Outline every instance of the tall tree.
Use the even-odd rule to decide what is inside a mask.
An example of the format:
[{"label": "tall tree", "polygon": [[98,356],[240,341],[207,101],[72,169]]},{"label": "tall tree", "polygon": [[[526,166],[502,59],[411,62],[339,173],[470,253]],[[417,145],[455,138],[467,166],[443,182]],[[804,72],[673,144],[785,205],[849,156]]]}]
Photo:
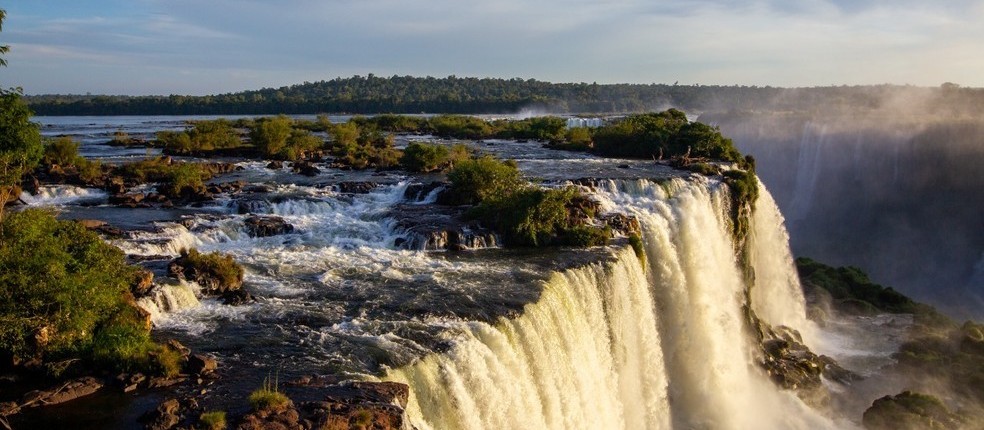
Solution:
[{"label": "tall tree", "polygon": [[[37,164],[42,156],[43,150],[42,141],[38,125],[29,121],[33,114],[21,98],[21,88],[6,89],[0,88],[0,222],[3,218],[5,205],[10,201],[16,198],[20,191],[19,185],[24,174],[32,170]],[[6,14],[4,10],[0,9],[0,30]],[[0,54],[8,53],[9,47],[5,45],[0,47]],[[6,66],[6,60],[0,55],[0,65]]]}]

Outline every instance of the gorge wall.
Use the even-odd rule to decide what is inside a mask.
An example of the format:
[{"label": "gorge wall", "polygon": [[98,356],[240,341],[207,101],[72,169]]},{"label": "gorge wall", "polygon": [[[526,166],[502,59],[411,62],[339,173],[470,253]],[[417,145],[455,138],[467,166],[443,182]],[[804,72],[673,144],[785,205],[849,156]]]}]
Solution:
[{"label": "gorge wall", "polygon": [[769,112],[701,115],[701,120],[719,125],[723,133],[733,138],[738,149],[757,158],[757,172],[768,186],[787,219],[793,252],[835,265],[854,265],[868,272],[876,282],[891,285],[915,299],[936,305],[958,318],[981,318],[984,314],[984,229],[981,219],[984,202],[984,120],[973,117],[947,117],[883,111],[849,118],[843,115],[773,113]]}]

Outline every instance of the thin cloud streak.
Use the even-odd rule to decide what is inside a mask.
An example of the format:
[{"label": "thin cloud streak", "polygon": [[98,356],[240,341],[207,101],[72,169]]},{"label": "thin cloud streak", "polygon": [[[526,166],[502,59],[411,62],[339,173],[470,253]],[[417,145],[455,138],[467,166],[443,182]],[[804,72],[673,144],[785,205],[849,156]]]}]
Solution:
[{"label": "thin cloud streak", "polygon": [[[160,93],[208,94],[283,85],[355,74],[518,77],[564,82],[665,82],[789,86],[892,83],[936,86],[947,80],[969,86],[984,86],[984,25],[984,0],[958,0],[939,5],[911,0],[889,1],[804,0],[795,2],[767,0],[748,3],[735,0],[616,1],[556,0],[532,3],[509,0],[472,4],[451,0],[406,1],[400,0],[269,1],[247,0],[146,0],[128,3],[126,15],[93,9],[90,16],[52,16],[51,7],[33,11],[31,2],[20,0],[10,7],[0,42],[12,45],[6,79],[24,87],[28,93],[98,92],[147,94]],[[99,75],[81,77],[72,70],[85,70]]]}]

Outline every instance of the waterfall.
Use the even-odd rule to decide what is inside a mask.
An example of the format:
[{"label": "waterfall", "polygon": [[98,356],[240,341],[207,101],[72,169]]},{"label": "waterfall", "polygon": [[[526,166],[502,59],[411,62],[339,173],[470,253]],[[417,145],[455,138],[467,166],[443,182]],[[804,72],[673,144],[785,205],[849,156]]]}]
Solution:
[{"label": "waterfall", "polygon": [[789,245],[789,236],[784,224],[784,219],[777,205],[761,180],[758,185],[760,193],[751,222],[751,262],[755,275],[755,285],[751,292],[751,306],[759,318],[774,326],[782,325],[799,329],[809,345],[813,343],[814,324],[806,319],[806,308],[802,290]]},{"label": "waterfall", "polygon": [[462,325],[462,339],[446,354],[432,354],[416,364],[394,371],[390,378],[411,385],[413,400],[408,412],[414,425],[422,429],[506,429],[539,428],[562,429],[582,428],[589,429],[668,427],[669,411],[660,340],[652,310],[654,305],[648,289],[614,288],[647,283],[638,259],[629,248],[620,252],[617,262],[610,265],[596,264],[555,274],[546,285],[539,301],[527,307],[522,318],[502,320],[495,326],[477,322]]},{"label": "waterfall", "polygon": [[155,286],[149,295],[141,298],[137,300],[137,305],[147,311],[151,317],[151,321],[157,324],[169,313],[192,308],[198,307],[200,304],[195,291],[200,287],[193,283],[181,282],[177,284],[164,284]]},{"label": "waterfall", "polygon": [[[521,317],[499,320],[496,324],[462,323],[449,351],[432,354],[411,365],[391,371],[387,378],[407,383],[411,388],[410,421],[420,429],[505,429],[516,428],[587,429],[748,429],[811,429],[836,427],[790,393],[779,391],[752,362],[753,345],[744,326],[745,287],[735,257],[727,218],[729,198],[726,186],[716,181],[701,178],[658,183],[646,180],[601,182],[595,193],[604,210],[618,210],[639,218],[646,257],[638,258],[630,249],[615,250],[614,260],[556,273],[545,285],[540,300],[526,306]],[[767,279],[769,298],[776,297],[781,306],[802,302],[802,295],[789,286],[788,244],[779,251],[757,250],[754,257]],[[754,247],[771,247],[784,237],[780,218],[767,214],[755,219]],[[761,304],[763,314],[790,324],[798,321],[769,303]],[[769,271],[763,266],[778,259],[784,267]]]}]

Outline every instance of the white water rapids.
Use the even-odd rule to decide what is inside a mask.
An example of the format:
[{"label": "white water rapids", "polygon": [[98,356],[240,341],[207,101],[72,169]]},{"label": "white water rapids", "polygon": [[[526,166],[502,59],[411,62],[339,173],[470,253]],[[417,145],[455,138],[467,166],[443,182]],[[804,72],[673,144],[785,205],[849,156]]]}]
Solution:
[{"label": "white water rapids", "polygon": [[[597,194],[604,210],[616,210],[636,216],[641,222],[646,257],[640,259],[628,248],[618,251],[613,262],[593,264],[556,274],[546,284],[540,301],[526,306],[522,316],[512,319],[501,318],[496,324],[462,323],[460,338],[448,352],[429,355],[415,364],[391,371],[387,378],[409,384],[412,392],[408,410],[412,424],[421,429],[753,429],[811,429],[840,427],[812,410],[790,393],[780,391],[752,363],[752,347],[743,325],[744,284],[736,263],[727,217],[728,194],[723,184],[704,180],[686,181],[678,179],[660,184],[649,181],[610,181],[599,184]],[[764,215],[754,219],[754,266],[762,272],[762,300],[753,299],[753,309],[768,322],[791,325],[802,323],[803,298],[797,284],[780,217],[767,197],[758,202]]]}]

